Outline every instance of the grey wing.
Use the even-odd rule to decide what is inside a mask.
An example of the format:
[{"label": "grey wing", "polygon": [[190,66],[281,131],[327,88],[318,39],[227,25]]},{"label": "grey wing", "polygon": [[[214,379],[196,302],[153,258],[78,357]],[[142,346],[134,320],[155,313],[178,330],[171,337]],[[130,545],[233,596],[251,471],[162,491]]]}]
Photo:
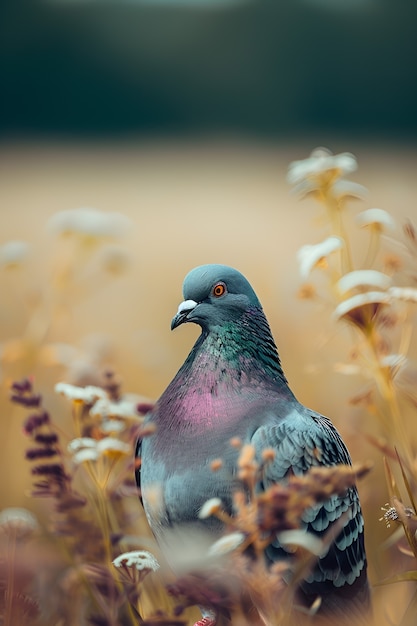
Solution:
[{"label": "grey wing", "polygon": [[[346,523],[325,555],[318,559],[315,568],[311,571],[302,587],[306,594],[324,596],[335,591],[341,591],[347,596],[356,594],[358,590],[366,585],[366,559],[364,545],[364,526],[357,489],[351,486],[344,495],[334,495],[326,502],[315,506],[305,511],[302,520],[302,525],[306,531],[319,537],[324,535],[342,515],[346,513]],[[264,448],[272,448],[275,452],[275,460],[266,466],[264,474],[263,489],[276,482],[282,482],[290,472],[300,476],[313,466],[332,466],[340,464],[351,464],[350,456],[339,434],[328,419],[312,411],[300,406],[300,410],[292,413],[281,422],[259,428],[251,439],[259,455]],[[272,562],[289,556],[277,542],[267,548],[266,555]]]}]

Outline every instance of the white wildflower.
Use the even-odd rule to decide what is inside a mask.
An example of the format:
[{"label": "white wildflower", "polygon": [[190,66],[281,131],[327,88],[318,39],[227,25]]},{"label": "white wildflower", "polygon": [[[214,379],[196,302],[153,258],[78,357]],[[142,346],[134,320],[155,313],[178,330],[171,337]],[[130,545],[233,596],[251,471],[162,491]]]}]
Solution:
[{"label": "white wildflower", "polygon": [[226,535],[217,540],[216,542],[211,545],[208,551],[208,556],[221,556],[231,552],[238,548],[245,540],[246,536],[242,533],[237,531]]},{"label": "white wildflower", "polygon": [[159,569],[159,564],[155,557],[150,553],[146,551],[140,550],[142,551],[133,551],[124,553],[120,555],[113,560],[113,565],[118,568],[123,566],[128,567],[136,568],[138,570],[146,570],[144,569],[155,571]]},{"label": "white wildflower", "polygon": [[391,284],[391,277],[381,272],[374,270],[356,270],[346,274],[339,280],[337,284],[339,291],[343,294],[357,288],[373,287],[378,289],[385,290],[389,288]]},{"label": "white wildflower", "polygon": [[305,245],[298,251],[297,256],[300,267],[300,273],[303,279],[306,280],[313,269],[322,261],[332,253],[343,247],[344,241],[340,237],[332,236],[326,239],[321,243],[313,245]]},{"label": "white wildflower", "polygon": [[117,238],[125,235],[129,229],[131,222],[127,217],[119,213],[113,212],[106,212],[91,208],[80,208],[76,209],[64,210],[53,215],[48,222],[48,226],[51,232],[55,234],[76,234],[96,238],[104,237],[107,238]]},{"label": "white wildflower", "polygon": [[372,227],[380,232],[386,229],[393,229],[395,226],[395,222],[392,216],[386,211],[382,209],[378,208],[371,208],[359,213],[356,217],[357,224],[361,227]]},{"label": "white wildflower", "polygon": [[68,383],[60,382],[55,385],[55,392],[63,395],[67,398],[71,400],[84,402],[86,404],[93,404],[98,398],[107,398],[107,394],[102,388],[94,386],[80,387],[69,384]]},{"label": "white wildflower", "polygon": [[333,318],[337,320],[368,304],[388,304],[390,301],[390,296],[387,292],[371,291],[372,292],[361,293],[339,303],[333,314]]},{"label": "white wildflower", "polygon": [[20,264],[26,258],[29,249],[29,245],[25,242],[15,240],[17,241],[10,241],[0,246],[0,266],[7,267],[16,266]]},{"label": "white wildflower", "polygon": [[119,440],[113,437],[105,437],[97,442],[97,450],[99,454],[110,453],[118,453],[127,455],[133,452],[130,445]]},{"label": "white wildflower", "polygon": [[0,513],[0,527],[14,527],[23,530],[25,529],[29,531],[34,530],[39,526],[35,516],[31,512],[24,508],[14,507],[10,507],[2,510]]},{"label": "white wildflower", "polygon": [[317,148],[311,154],[309,158],[292,162],[289,166],[287,179],[290,184],[296,184],[306,179],[316,178],[325,173],[330,172],[334,173],[334,176],[338,178],[346,174],[349,174],[357,169],[357,162],[355,157],[349,153],[342,153],[334,156],[330,151],[325,148]]},{"label": "white wildflower", "polygon": [[137,400],[128,400],[112,401],[107,398],[100,398],[93,406],[90,410],[90,414],[93,416],[129,418],[138,417],[138,413],[136,409]]},{"label": "white wildflower", "polygon": [[214,515],[222,509],[222,502],[219,498],[215,497],[210,499],[206,501],[199,511],[198,516],[201,519],[205,519]]}]

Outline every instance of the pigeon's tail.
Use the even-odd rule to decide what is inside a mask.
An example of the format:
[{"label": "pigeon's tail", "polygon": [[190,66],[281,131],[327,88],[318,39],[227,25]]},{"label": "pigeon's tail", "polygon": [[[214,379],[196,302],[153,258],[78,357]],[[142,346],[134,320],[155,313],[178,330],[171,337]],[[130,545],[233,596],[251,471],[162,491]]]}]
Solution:
[{"label": "pigeon's tail", "polygon": [[[365,572],[358,578],[353,585],[346,585],[335,590],[330,589],[327,593],[324,589],[320,597],[320,606],[317,617],[317,622],[318,626],[334,626],[336,623],[339,626],[347,624],[354,626],[369,626],[372,615],[372,611],[371,594],[369,584]],[[318,597],[305,592],[304,590],[300,588],[297,595],[296,602],[305,607],[311,607],[317,601]]]}]

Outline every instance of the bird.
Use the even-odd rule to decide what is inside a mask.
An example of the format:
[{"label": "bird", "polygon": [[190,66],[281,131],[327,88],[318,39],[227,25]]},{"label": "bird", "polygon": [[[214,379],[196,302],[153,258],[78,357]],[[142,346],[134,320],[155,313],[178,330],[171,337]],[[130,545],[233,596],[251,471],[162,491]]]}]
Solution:
[{"label": "bird", "polygon": [[[198,546],[201,552],[222,533],[222,523],[214,518],[200,519],[199,511],[210,498],[219,498],[226,508],[231,512],[238,452],[229,443],[234,438],[252,446],[260,459],[264,449],[274,449],[274,461],[266,465],[259,490],[265,489],[267,485],[283,483],[289,475],[302,475],[314,466],[331,466],[351,463],[350,455],[340,435],[329,419],[301,404],[291,390],[282,368],[280,357],[261,303],[248,280],[237,270],[220,263],[197,266],[187,274],[183,283],[183,299],[171,323],[171,331],[186,323],[198,324],[201,332],[183,364],[144,420],[154,428],[153,434],[138,440],[136,453],[140,460],[136,478],[148,523],[164,555],[177,566],[181,554],[186,554],[189,546]],[[304,529],[320,537],[339,520],[338,535],[326,553],[320,556],[306,579],[299,586],[300,601],[307,606],[318,596],[322,599],[320,611],[349,614],[352,607],[360,613],[369,609],[370,599],[364,538],[364,523],[357,488],[353,486],[343,495],[335,496],[306,513]],[[265,557],[270,564],[282,557],[283,551],[277,543],[266,548]],[[215,626],[216,614],[202,608],[202,619],[194,626]],[[213,472],[211,466],[214,459],[222,459],[222,471]]]}]

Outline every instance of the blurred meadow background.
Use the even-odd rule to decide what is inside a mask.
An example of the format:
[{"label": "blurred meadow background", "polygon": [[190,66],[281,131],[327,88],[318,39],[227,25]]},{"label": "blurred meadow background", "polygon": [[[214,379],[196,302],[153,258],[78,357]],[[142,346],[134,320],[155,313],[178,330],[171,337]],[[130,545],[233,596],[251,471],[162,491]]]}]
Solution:
[{"label": "blurred meadow background", "polygon": [[[53,419],[64,445],[75,436],[70,404],[53,391],[59,380],[81,386],[101,384],[103,371],[113,370],[125,393],[137,394],[140,400],[155,400],[173,377],[193,343],[199,329],[186,326],[171,334],[170,321],[182,299],[181,286],[184,275],[195,265],[212,262],[233,265],[250,279],[266,311],[290,385],[301,402],[331,417],[346,441],[354,461],[373,460],[374,470],[359,484],[365,514],[370,577],[373,583],[416,566],[388,541],[394,530],[379,521],[382,506],[390,500],[382,462],[396,444],[407,457],[409,479],[417,499],[417,433],[414,395],[407,411],[406,428],[409,446],[384,429],[373,402],[357,400],[373,381],[357,364],[358,337],[343,322],[334,320],[332,297],[306,298],[296,253],[303,245],[319,243],[332,233],[319,205],[309,196],[301,202],[286,179],[290,162],[308,157],[313,149],[323,144],[333,152],[352,152],[360,165],[351,179],[369,189],[363,199],[347,203],[345,212],[356,269],[360,269],[368,247],[368,234],[354,225],[354,214],[376,206],[389,212],[396,222],[377,254],[378,269],[400,277],[395,284],[414,288],[417,278],[417,257],[410,253],[404,228],[408,220],[417,227],[417,46],[415,34],[417,6],[407,0],[112,0],[7,0],[0,9],[0,178],[0,412],[0,508],[23,507],[33,512],[46,529],[50,513],[49,502],[31,498],[31,464],[24,459],[28,440],[22,435],[23,410],[8,401],[11,382],[30,376]],[[416,581],[377,589],[379,623],[399,624]],[[413,304],[396,317],[412,329],[405,349],[397,327],[387,353],[404,350],[410,366],[408,384],[414,389],[417,345]],[[84,214],[84,233],[77,234],[68,210],[96,209],[109,217],[104,227],[94,214]],[[310,279],[327,288],[318,268]]]}]

